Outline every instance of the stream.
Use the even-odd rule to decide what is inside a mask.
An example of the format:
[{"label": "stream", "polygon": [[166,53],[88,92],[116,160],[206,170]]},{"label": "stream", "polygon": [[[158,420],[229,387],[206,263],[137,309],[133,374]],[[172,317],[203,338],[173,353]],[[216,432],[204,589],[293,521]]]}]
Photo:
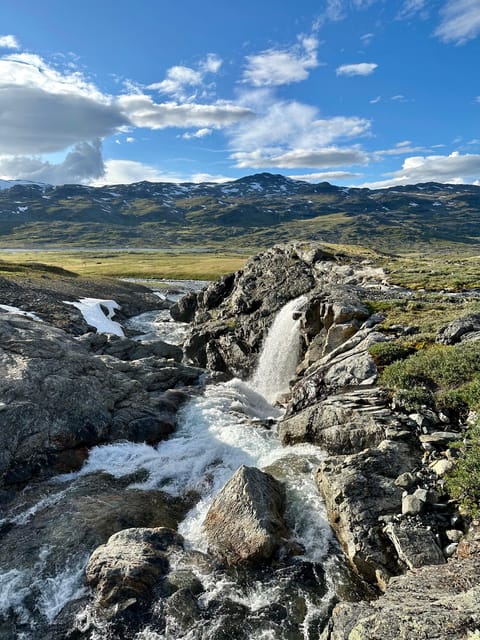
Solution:
[{"label": "stream", "polygon": [[[203,614],[199,623],[186,630],[163,613],[161,601],[153,605],[153,620],[132,630],[131,637],[137,640],[222,640],[238,638],[248,640],[312,640],[318,637],[333,604],[342,593],[351,589],[351,577],[326,519],[325,508],[314,481],[314,474],[324,454],[318,447],[306,444],[283,447],[277,438],[276,423],[283,411],[273,404],[278,394],[288,391],[288,381],[294,376],[299,354],[299,322],[294,316],[305,300],[300,298],[288,303],[279,313],[266,339],[257,369],[249,382],[235,379],[225,383],[206,385],[202,393],[192,397],[179,411],[177,431],[168,439],[155,446],[125,442],[95,447],[80,471],[53,478],[39,495],[32,493],[27,508],[0,522],[22,538],[33,518],[48,518],[49,510],[59,508],[76,486],[103,472],[125,484],[125,489],[160,490],[179,500],[187,494],[198,496],[198,500],[181,522],[178,529],[190,554],[178,559],[179,567],[193,572],[204,587],[197,602]],[[265,568],[220,569],[198,560],[199,554],[208,554],[202,524],[213,498],[241,465],[258,467],[284,482],[286,487],[286,520],[303,552],[293,558],[284,558]],[[22,631],[16,636],[3,635],[0,621],[0,638],[18,637],[24,640],[35,640],[45,637],[40,630],[49,625],[66,604],[78,600],[76,623],[80,634],[73,637],[105,640],[119,637],[108,622],[96,620],[87,600],[82,574],[89,556],[79,548],[71,547],[58,535],[58,549],[38,543],[33,551],[30,568],[12,566],[0,574],[0,616],[14,616]],[[126,326],[138,333],[138,339],[157,337],[181,344],[187,327],[174,323],[166,312],[150,312],[129,320]]]}]

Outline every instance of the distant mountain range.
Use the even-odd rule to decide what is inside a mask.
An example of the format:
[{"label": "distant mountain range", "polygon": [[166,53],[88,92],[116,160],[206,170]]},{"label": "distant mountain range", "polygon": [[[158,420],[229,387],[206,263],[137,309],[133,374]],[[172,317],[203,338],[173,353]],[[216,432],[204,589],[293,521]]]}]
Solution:
[{"label": "distant mountain range", "polygon": [[384,251],[441,249],[456,243],[472,248],[480,243],[480,187],[469,185],[452,185],[429,183],[378,190],[339,187],[326,183],[312,184],[262,172],[226,183],[181,184],[144,182],[95,188],[81,185],[50,186],[20,181],[11,184],[4,180],[0,186],[0,244],[5,248],[103,247],[158,248],[198,248],[215,249],[256,248],[291,239],[314,240],[346,244],[360,244]]}]

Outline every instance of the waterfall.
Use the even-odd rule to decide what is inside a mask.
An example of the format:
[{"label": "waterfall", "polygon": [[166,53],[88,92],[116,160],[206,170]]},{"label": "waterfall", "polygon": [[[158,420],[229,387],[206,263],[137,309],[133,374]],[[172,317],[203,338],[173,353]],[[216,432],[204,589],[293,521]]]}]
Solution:
[{"label": "waterfall", "polygon": [[256,370],[252,377],[250,384],[254,389],[271,403],[275,402],[278,395],[289,391],[289,382],[294,377],[299,355],[300,345],[300,319],[294,319],[295,314],[302,306],[306,300],[305,296],[300,296],[286,304],[278,313],[266,337]]}]

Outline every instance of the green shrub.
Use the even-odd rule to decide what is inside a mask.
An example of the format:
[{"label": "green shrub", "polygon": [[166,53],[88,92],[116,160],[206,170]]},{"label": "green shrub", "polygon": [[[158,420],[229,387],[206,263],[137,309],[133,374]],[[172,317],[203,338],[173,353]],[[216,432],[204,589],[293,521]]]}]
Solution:
[{"label": "green shrub", "polygon": [[454,468],[447,477],[445,485],[447,490],[453,499],[458,501],[464,511],[468,516],[475,517],[480,516],[480,421],[477,421],[467,432],[464,441],[458,444],[459,452],[459,458]]},{"label": "green shrub", "polygon": [[436,345],[419,351],[403,360],[398,360],[385,367],[380,378],[381,385],[396,392],[416,390],[417,395],[420,389],[431,393],[432,403],[440,409],[454,409],[464,406],[468,408],[474,408],[480,404],[480,342],[468,342],[453,346]]},{"label": "green shrub", "polygon": [[416,351],[414,348],[398,341],[387,341],[385,342],[380,342],[376,343],[369,348],[369,353],[373,358],[378,367],[384,367],[396,361],[404,359]]}]

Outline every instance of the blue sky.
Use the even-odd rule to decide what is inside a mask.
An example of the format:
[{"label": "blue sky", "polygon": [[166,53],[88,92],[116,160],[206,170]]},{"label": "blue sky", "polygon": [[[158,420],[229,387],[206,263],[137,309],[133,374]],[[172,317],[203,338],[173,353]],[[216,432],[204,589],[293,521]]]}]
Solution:
[{"label": "blue sky", "polygon": [[0,7],[0,179],[31,179],[51,183],[80,182],[93,185],[140,181],[220,181],[266,170],[316,182],[325,180],[340,185],[386,186],[428,181],[480,183],[480,0],[299,0],[295,2],[195,0],[2,0]]}]

